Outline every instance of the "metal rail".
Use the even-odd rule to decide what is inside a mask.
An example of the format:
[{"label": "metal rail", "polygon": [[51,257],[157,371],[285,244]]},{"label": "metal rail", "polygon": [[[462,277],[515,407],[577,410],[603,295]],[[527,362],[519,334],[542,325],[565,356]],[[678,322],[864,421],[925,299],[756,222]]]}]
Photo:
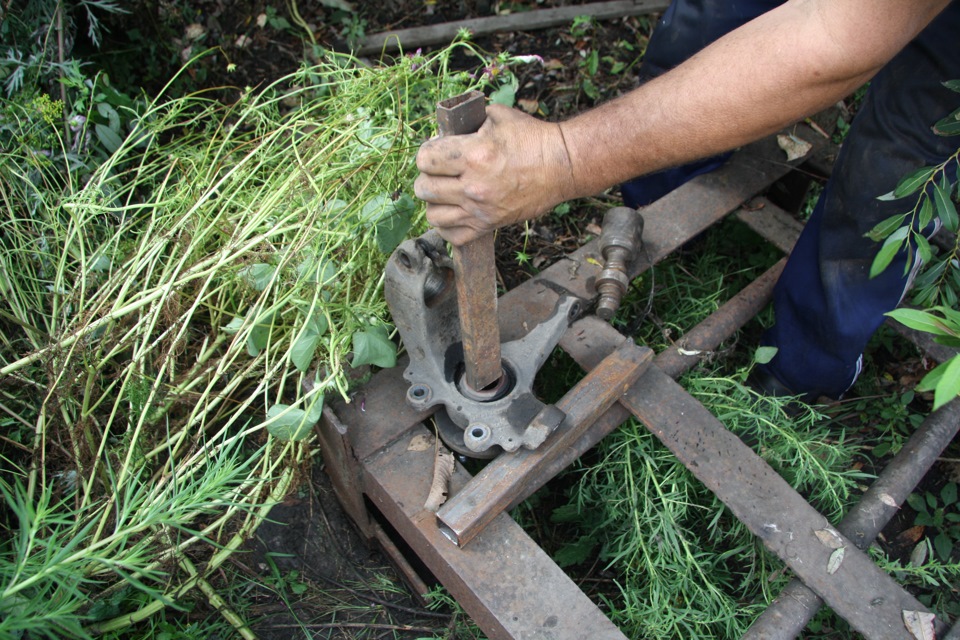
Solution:
[{"label": "metal rail", "polygon": [[[434,513],[423,510],[433,453],[413,445],[429,432],[420,423],[428,417],[403,405],[406,386],[399,374],[403,366],[378,373],[364,389],[365,405],[334,402],[321,424],[323,454],[341,502],[371,539],[384,534],[366,507],[373,505],[491,638],[623,638],[602,613],[503,512],[494,517],[466,548],[459,548],[442,535]],[[683,351],[674,348],[661,354],[628,392],[536,475],[538,479],[512,493],[511,504],[531,494],[543,476],[549,479],[634,413],[775,553],[779,555],[810,588],[868,638],[909,638],[900,618],[902,610],[923,610],[923,606],[876,567],[858,547],[868,534],[838,523],[838,540],[847,547],[843,562],[833,574],[825,570],[833,549],[825,547],[813,532],[831,526],[759,458],[671,380],[697,361],[686,353],[712,350],[763,307],[783,265],[779,263],[683,338]],[[644,254],[632,267],[634,276],[731,212],[791,169],[770,140],[745,148],[722,170],[695,180],[645,209]],[[588,300],[594,295],[592,284],[600,271],[597,244],[593,242],[543,272],[539,278],[505,294],[499,301],[499,330],[504,340],[516,339],[528,331],[553,308],[559,287]],[[605,355],[623,344],[624,338],[593,317],[572,324],[560,344],[588,370],[601,364]],[[900,495],[911,490],[916,475],[898,473],[884,493]],[[944,439],[943,428],[931,428],[938,436],[919,440],[915,449],[927,457]],[[796,229],[777,223],[782,232],[765,231],[778,246],[789,247]],[[469,486],[469,475],[458,467],[452,487],[453,495]],[[748,206],[736,214],[745,220],[760,215]],[[899,466],[910,466],[915,456]]]}]

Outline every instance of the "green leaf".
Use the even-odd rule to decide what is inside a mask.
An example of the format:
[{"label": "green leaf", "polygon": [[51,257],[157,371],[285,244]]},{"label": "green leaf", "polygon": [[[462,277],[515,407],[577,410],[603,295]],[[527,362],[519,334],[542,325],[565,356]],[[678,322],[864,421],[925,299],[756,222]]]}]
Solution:
[{"label": "green leaf", "polygon": [[954,91],[960,93],[960,79],[955,79],[953,80],[949,80],[942,83],[944,87]]},{"label": "green leaf", "polygon": [[588,78],[582,79],[581,88],[586,95],[593,100],[598,100],[600,97],[600,92],[596,85]]},{"label": "green leaf", "polygon": [[933,314],[925,310],[906,308],[899,308],[885,314],[911,329],[936,335],[950,335],[944,329],[938,318]]},{"label": "green leaf", "polygon": [[565,544],[556,551],[554,558],[557,564],[561,567],[567,567],[580,564],[591,558],[594,550],[599,542],[591,536],[581,536],[576,542]]},{"label": "green leaf", "polygon": [[491,93],[490,98],[490,102],[493,104],[500,104],[505,106],[512,107],[515,105],[516,97],[516,93],[518,89],[518,86],[515,81],[513,82],[503,84]]},{"label": "green leaf", "polygon": [[933,217],[933,207],[930,198],[924,198],[920,208],[919,221],[917,228],[922,231],[925,230],[930,223]]},{"label": "green leaf", "polygon": [[299,371],[304,372],[308,370],[311,363],[321,336],[313,332],[303,331],[297,337],[292,345],[290,351],[291,361]]},{"label": "green leaf", "polygon": [[942,136],[951,136],[960,135],[960,118],[958,118],[959,113],[954,111],[954,113],[942,119],[935,124],[932,129],[935,134]]},{"label": "green leaf", "polygon": [[109,153],[114,153],[119,149],[123,142],[120,136],[108,126],[99,123],[95,125],[95,132],[99,141]]},{"label": "green leaf", "polygon": [[939,557],[945,562],[949,560],[953,546],[953,542],[950,536],[944,532],[940,532],[934,539],[933,543]]},{"label": "green leaf", "polygon": [[237,333],[242,327],[245,320],[243,317],[234,317],[228,324],[222,327],[222,330],[226,333],[232,335]]},{"label": "green leaf", "polygon": [[941,499],[945,505],[949,506],[957,502],[958,492],[957,484],[954,482],[948,482],[941,490]]},{"label": "green leaf", "polygon": [[376,226],[376,239],[378,247],[383,254],[390,254],[405,238],[412,225],[414,214],[417,206],[413,199],[407,194],[403,194],[392,203],[392,208],[389,214],[378,222]]},{"label": "green leaf", "polygon": [[916,493],[911,493],[907,498],[907,502],[911,508],[918,512],[926,512],[926,506],[925,501],[922,496]]},{"label": "green leaf", "polygon": [[924,264],[929,264],[932,259],[932,250],[928,240],[922,235],[918,234],[914,236],[917,246],[917,248],[920,259]]},{"label": "green leaf", "polygon": [[906,236],[909,231],[909,227],[901,227],[887,237],[872,264],[869,276],[871,278],[875,277],[885,270],[899,252]]},{"label": "green leaf", "polygon": [[361,209],[360,218],[363,223],[374,228],[378,247],[383,253],[388,254],[392,252],[404,238],[411,226],[416,205],[413,199],[407,194],[403,194],[395,200],[391,194],[384,193],[373,197]]},{"label": "green leaf", "polygon": [[960,338],[953,336],[938,336],[933,339],[938,344],[940,344],[949,347],[960,349]]},{"label": "green leaf", "polygon": [[933,410],[937,410],[955,398],[960,394],[960,356],[955,356],[947,362],[943,373],[940,379],[936,384]]},{"label": "green leaf", "polygon": [[950,192],[950,188],[937,183],[934,189],[934,199],[936,206],[936,210],[938,217],[942,220],[945,227],[950,231],[955,233],[958,228],[958,216],[956,207],[951,198]]},{"label": "green leaf", "polygon": [[312,428],[318,421],[322,412],[323,400],[323,394],[316,394],[313,398],[309,412],[286,404],[277,404],[268,408],[266,428],[271,435],[285,441],[298,441],[304,439],[310,435]]},{"label": "green leaf", "polygon": [[277,269],[272,265],[263,263],[256,263],[243,268],[240,272],[240,276],[252,287],[258,291],[262,291],[268,286]]},{"label": "green leaf", "polygon": [[297,266],[297,272],[298,278],[306,282],[318,284],[324,286],[331,283],[336,279],[337,273],[337,265],[332,261],[324,259],[318,259],[315,255],[310,255]]},{"label": "green leaf", "polygon": [[941,379],[949,361],[942,363],[926,374],[922,380],[916,385],[916,390],[923,392],[934,390]]},{"label": "green leaf", "polygon": [[274,313],[270,312],[259,317],[255,324],[251,329],[247,337],[247,349],[250,356],[255,357],[267,346],[273,324]]},{"label": "green leaf", "polygon": [[901,226],[907,214],[904,213],[892,216],[879,223],[868,232],[866,236],[875,241],[880,242],[884,240]]},{"label": "green leaf", "polygon": [[894,192],[895,198],[901,198],[916,192],[925,184],[934,171],[936,167],[924,167],[909,174],[900,180]]},{"label": "green leaf", "polygon": [[355,368],[367,364],[371,364],[383,368],[392,368],[396,363],[397,347],[389,338],[385,326],[372,326],[366,330],[356,332],[353,336],[353,358],[350,366]]},{"label": "green leaf", "polygon": [[768,346],[760,346],[755,350],[753,361],[757,364],[767,364],[773,359],[778,351],[778,347]]}]

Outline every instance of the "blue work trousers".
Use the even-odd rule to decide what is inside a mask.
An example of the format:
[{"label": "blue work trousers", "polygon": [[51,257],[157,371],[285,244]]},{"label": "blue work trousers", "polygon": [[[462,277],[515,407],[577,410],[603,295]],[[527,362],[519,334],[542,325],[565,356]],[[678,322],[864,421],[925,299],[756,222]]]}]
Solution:
[{"label": "blue work trousers", "polygon": [[[935,136],[930,127],[960,106],[960,94],[943,87],[943,82],[960,78],[960,1],[954,1],[920,34],[874,77],[835,162],[833,172],[791,255],[774,293],[775,325],[763,336],[763,343],[779,349],[767,369],[793,392],[811,397],[822,395],[839,398],[853,383],[860,371],[863,349],[888,312],[899,304],[911,280],[904,272],[908,257],[905,251],[879,277],[869,278],[870,267],[880,245],[864,236],[880,221],[913,208],[910,199],[890,201],[877,198],[892,191],[903,176],[921,167],[943,163],[960,147],[960,137]],[[783,2],[767,0],[676,0],[664,14],[651,38],[640,73],[648,79],[673,68],[717,38]],[[637,179],[621,186],[628,206],[644,205],[697,174],[716,167],[724,158],[716,158]],[[947,177],[956,179],[956,171],[950,170]]]}]

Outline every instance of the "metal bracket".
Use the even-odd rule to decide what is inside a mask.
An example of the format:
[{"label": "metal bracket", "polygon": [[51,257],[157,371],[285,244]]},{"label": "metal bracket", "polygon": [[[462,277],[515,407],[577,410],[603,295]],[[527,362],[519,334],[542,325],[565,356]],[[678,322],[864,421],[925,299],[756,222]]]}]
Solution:
[{"label": "metal bracket", "polygon": [[490,388],[475,390],[465,382],[463,350],[452,264],[442,239],[435,231],[430,231],[419,238],[405,241],[395,250],[386,267],[384,293],[393,318],[411,359],[403,377],[411,383],[406,400],[417,411],[443,405],[450,423],[441,420],[441,435],[452,449],[469,456],[482,457],[498,453],[497,447],[512,452],[522,447],[534,450],[564,419],[564,412],[545,406],[532,392],[535,376],[572,321],[578,317],[583,306],[578,298],[568,295],[560,297],[552,314],[523,337],[503,344],[501,348],[503,376]]}]

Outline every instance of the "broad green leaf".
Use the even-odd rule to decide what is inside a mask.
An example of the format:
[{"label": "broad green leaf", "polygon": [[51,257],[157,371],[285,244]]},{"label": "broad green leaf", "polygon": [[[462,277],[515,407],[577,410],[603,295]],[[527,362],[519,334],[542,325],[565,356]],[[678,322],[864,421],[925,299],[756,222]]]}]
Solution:
[{"label": "broad green leaf", "polygon": [[296,368],[302,372],[306,372],[309,368],[321,337],[318,333],[303,331],[297,337],[292,345],[290,350],[291,360]]},{"label": "broad green leaf", "polygon": [[365,224],[370,225],[374,225],[380,221],[380,219],[389,214],[389,211],[392,207],[392,200],[389,193],[381,193],[368,200],[360,210],[360,220]]},{"label": "broad green leaf", "polygon": [[385,327],[379,326],[372,326],[365,330],[356,332],[353,336],[353,358],[350,366],[355,368],[366,364],[371,364],[383,368],[392,368],[396,363],[397,347],[389,338]]},{"label": "broad green leaf", "polygon": [[922,496],[916,493],[911,493],[907,498],[907,502],[910,507],[916,511],[920,512],[924,511],[926,507],[924,499]]},{"label": "broad green leaf", "polygon": [[122,139],[117,133],[108,126],[99,123],[95,125],[95,132],[99,141],[109,153],[113,153],[117,151],[122,144]]},{"label": "broad green leaf", "polygon": [[566,543],[557,550],[553,558],[560,567],[567,567],[580,564],[591,558],[598,544],[597,539],[591,536],[581,536],[575,543]]},{"label": "broad green leaf", "polygon": [[329,326],[327,318],[321,311],[316,310],[308,316],[305,322],[307,331],[315,334],[321,336],[326,333]]},{"label": "broad green leaf", "polygon": [[944,87],[954,91],[960,93],[960,79],[955,79],[953,80],[949,80],[942,83]]},{"label": "broad green leaf", "polygon": [[416,210],[416,204],[409,194],[402,194],[396,200],[391,202],[391,208],[388,214],[379,221],[376,226],[376,239],[378,247],[383,254],[390,254],[405,238],[412,225],[413,217]]},{"label": "broad green leaf", "polygon": [[940,532],[934,539],[933,543],[938,555],[944,562],[948,561],[951,555],[953,547],[953,540],[946,532]]},{"label": "broad green leaf", "polygon": [[874,241],[879,242],[884,240],[897,229],[902,225],[907,213],[892,216],[880,222],[865,235]]},{"label": "broad green leaf", "polygon": [[898,198],[906,196],[916,192],[925,184],[934,171],[936,167],[924,167],[909,174],[901,179],[894,191],[894,195]]},{"label": "broad green leaf", "polygon": [[256,263],[243,268],[240,272],[241,277],[252,287],[258,291],[262,291],[268,286],[277,269],[272,265],[263,263]]},{"label": "broad green leaf", "polygon": [[245,319],[242,317],[234,317],[228,324],[222,327],[223,331],[228,334],[236,334],[242,327]]},{"label": "broad green leaf", "polygon": [[754,362],[758,364],[767,364],[772,360],[778,351],[778,347],[768,346],[761,346],[756,349],[754,356]]},{"label": "broad green leaf", "polygon": [[936,385],[934,403],[933,409],[936,410],[954,399],[960,392],[960,356],[955,356],[948,361],[941,377]]},{"label": "broad green leaf", "polygon": [[119,115],[116,110],[109,104],[105,102],[99,102],[97,105],[97,109],[100,115],[107,119],[108,127],[115,132],[120,131],[121,124]]},{"label": "broad green leaf", "polygon": [[267,346],[273,324],[274,313],[270,312],[259,317],[255,324],[251,329],[247,337],[247,349],[250,356],[255,357]]},{"label": "broad green leaf", "polygon": [[323,400],[322,394],[318,394],[313,400],[309,412],[286,404],[277,404],[268,408],[266,428],[271,435],[285,441],[298,441],[304,439],[310,435],[312,428],[318,421],[322,410]]},{"label": "broad green leaf", "polygon": [[515,81],[503,84],[490,94],[490,102],[493,104],[500,104],[509,107],[514,107],[516,100],[516,94],[518,87]]},{"label": "broad green leaf", "polygon": [[324,286],[331,283],[336,279],[337,273],[337,265],[332,261],[323,259],[319,259],[311,254],[297,266],[297,274],[299,278],[309,283],[314,283]]},{"label": "broad green leaf", "polygon": [[936,212],[938,216],[943,222],[944,226],[950,231],[955,233],[958,228],[958,216],[956,207],[952,200],[949,188],[939,184],[934,187],[934,199],[936,206]]},{"label": "broad green leaf", "polygon": [[958,494],[958,488],[956,482],[948,482],[941,490],[941,499],[946,506],[951,505],[957,502]]},{"label": "broad green leaf", "polygon": [[905,308],[899,308],[885,314],[911,329],[936,335],[950,335],[942,327],[942,325],[934,315],[927,311],[917,309]]}]

